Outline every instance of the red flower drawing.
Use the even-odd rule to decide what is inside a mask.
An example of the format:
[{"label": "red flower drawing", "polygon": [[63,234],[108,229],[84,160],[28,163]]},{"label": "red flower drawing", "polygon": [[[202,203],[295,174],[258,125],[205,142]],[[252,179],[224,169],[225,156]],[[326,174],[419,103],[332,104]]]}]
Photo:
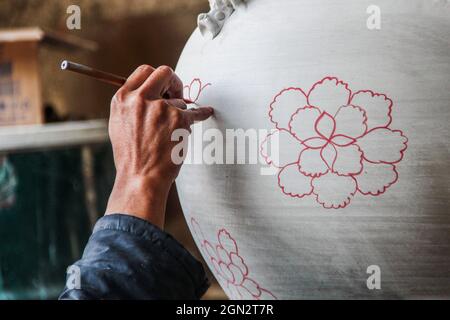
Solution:
[{"label": "red flower drawing", "polygon": [[[326,77],[315,84],[307,93],[300,88],[290,88],[283,90],[277,94],[270,105],[269,116],[276,129],[272,134],[268,135],[261,145],[261,153],[267,163],[279,169],[278,184],[284,194],[291,197],[301,198],[314,195],[317,202],[325,208],[345,208],[356,194],[377,196],[383,193],[399,179],[396,166],[402,159],[408,140],[401,130],[394,130],[390,127],[392,120],[391,114],[393,103],[386,95],[367,90],[352,92],[349,88],[348,84],[334,77]],[[268,153],[270,141],[278,141],[280,156],[276,159]]]},{"label": "red flower drawing", "polygon": [[240,255],[237,244],[235,240],[226,229],[219,230],[217,234],[217,243],[211,242],[206,239],[199,225],[196,220],[192,218],[191,223],[192,229],[198,243],[203,256],[218,280],[224,290],[229,297],[234,300],[272,300],[277,298],[271,292],[263,288],[255,281],[249,277],[249,269]]},{"label": "red flower drawing", "polygon": [[198,78],[194,78],[189,85],[184,86],[184,98],[189,100],[196,104],[201,94],[205,88],[211,85],[211,83],[202,84],[202,81]]}]

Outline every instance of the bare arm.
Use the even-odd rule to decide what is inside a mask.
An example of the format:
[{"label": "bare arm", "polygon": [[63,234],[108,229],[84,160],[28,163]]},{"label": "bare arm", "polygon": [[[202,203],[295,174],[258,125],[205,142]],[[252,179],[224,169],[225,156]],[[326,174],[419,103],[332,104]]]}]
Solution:
[{"label": "bare arm", "polygon": [[[179,172],[181,164],[175,164],[171,157],[173,147],[177,144],[170,139],[175,129],[189,129],[192,123],[209,118],[213,112],[212,108],[202,108],[187,110],[182,97],[182,83],[170,68],[162,67],[155,69],[149,66],[140,66],[129,78],[125,84],[112,99],[109,129],[116,169],[116,177],[114,186],[110,196],[105,216],[98,221],[81,259],[68,269],[76,273],[69,274],[66,286],[59,299],[199,299],[208,288],[208,281],[201,265],[174,239],[162,230],[164,226],[166,202],[170,188]],[[170,99],[162,99],[165,93],[170,94]]]},{"label": "bare arm", "polygon": [[[165,206],[169,190],[179,172],[180,166],[173,163],[171,156],[172,150],[176,142],[171,141],[172,132],[177,129],[188,129],[193,122],[204,120],[210,117],[213,112],[212,108],[199,108],[195,110],[186,110],[186,106],[182,99],[182,93],[183,85],[170,67],[161,67],[156,70],[149,66],[141,66],[130,76],[127,82],[116,94],[112,101],[109,128],[117,173],[115,183],[107,208],[107,214],[120,212],[142,218],[156,225],[162,229],[164,224]],[[170,92],[172,100],[165,100],[161,98],[164,92]]]}]

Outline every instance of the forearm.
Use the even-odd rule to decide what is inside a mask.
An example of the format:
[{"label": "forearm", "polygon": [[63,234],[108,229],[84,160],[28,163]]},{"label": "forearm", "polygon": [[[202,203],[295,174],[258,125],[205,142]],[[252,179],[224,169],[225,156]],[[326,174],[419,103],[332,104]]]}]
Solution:
[{"label": "forearm", "polygon": [[106,215],[117,213],[125,214],[138,217],[151,223],[164,230],[166,203],[171,184],[169,182],[165,183],[164,180],[157,177],[136,177],[117,174],[114,186],[109,199],[106,211]]},{"label": "forearm", "polygon": [[[181,165],[172,161],[172,149],[178,143],[171,140],[172,133],[179,129],[188,130],[194,122],[205,120],[214,114],[212,108],[199,108],[186,110],[186,104],[183,99],[183,85],[170,67],[153,68],[145,65],[138,68],[112,98],[109,126],[109,135],[111,140],[116,170],[116,180],[108,204],[105,217],[99,220],[82,257],[76,264],[81,270],[81,289],[66,289],[60,298],[67,299],[198,299],[208,287],[203,267],[190,254],[169,235],[163,232],[167,197],[171,186],[179,172]],[[168,94],[170,99],[162,99]]]}]

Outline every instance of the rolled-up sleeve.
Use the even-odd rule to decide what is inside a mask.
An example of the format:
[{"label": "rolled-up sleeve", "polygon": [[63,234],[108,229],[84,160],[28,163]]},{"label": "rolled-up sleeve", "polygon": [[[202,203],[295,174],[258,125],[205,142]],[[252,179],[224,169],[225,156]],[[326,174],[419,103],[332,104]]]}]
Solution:
[{"label": "rolled-up sleeve", "polygon": [[78,285],[66,285],[59,299],[199,299],[205,292],[209,285],[206,275],[202,266],[186,249],[168,234],[146,221],[135,217],[119,214],[103,216],[97,223],[81,258],[70,269],[76,268],[79,279],[74,283]]}]

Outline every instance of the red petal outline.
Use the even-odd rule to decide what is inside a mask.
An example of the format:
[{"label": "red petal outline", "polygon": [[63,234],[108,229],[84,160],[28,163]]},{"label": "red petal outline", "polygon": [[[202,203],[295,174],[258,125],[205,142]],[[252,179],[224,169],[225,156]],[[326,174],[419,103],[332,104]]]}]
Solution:
[{"label": "red petal outline", "polygon": [[[315,178],[319,177],[326,174],[330,171],[330,169],[328,165],[320,153],[320,156],[322,160],[328,168],[325,172],[311,173],[306,173],[306,172],[302,170],[301,163],[300,159],[304,151],[311,149],[313,148],[308,148],[310,149],[305,149],[300,153],[299,158],[298,165],[300,173],[308,177]],[[310,195],[312,193],[310,193],[306,195]],[[298,197],[300,198],[304,197],[303,195],[302,197]],[[324,148],[320,148],[318,149],[322,149]],[[315,150],[314,148],[313,150]],[[280,187],[280,184],[279,185]]]},{"label": "red petal outline", "polygon": [[311,195],[312,191],[312,189],[308,194],[300,195],[286,192],[284,186],[281,186],[281,182],[280,175],[283,170],[287,167],[291,165],[298,164],[297,162],[293,162],[295,163],[288,164],[281,169],[278,174],[278,185],[282,192],[284,194],[293,198],[303,198],[303,197]]},{"label": "red petal outline", "polygon": [[[188,89],[188,95],[189,95],[188,99],[192,101],[195,104],[198,100],[199,99],[201,94],[205,88],[212,85],[211,83],[207,83],[204,85],[202,85],[202,81],[198,78],[194,78],[189,85],[186,85],[185,84],[184,89]],[[199,82],[199,89],[195,96],[195,98],[192,97],[192,94],[191,89],[194,82]]]},{"label": "red petal outline", "polygon": [[258,300],[260,300],[260,298],[263,292],[264,292],[269,295],[275,300],[277,300],[277,298],[269,291],[265,289],[261,288],[259,288],[261,292],[261,294],[259,298],[258,296]]},{"label": "red petal outline", "polygon": [[[238,247],[236,242],[235,240],[226,229],[221,229],[217,234],[217,240],[220,245],[226,251],[229,255],[229,253],[225,248],[223,244],[221,242],[220,237],[223,233],[233,241],[234,245],[234,246],[236,249],[236,254],[239,255]],[[232,252],[234,252],[233,250]]]},{"label": "red petal outline", "polygon": [[[321,115],[321,110],[316,107],[306,106],[304,107],[298,108],[291,116],[289,121],[288,123],[288,127],[289,131],[293,137],[294,136],[298,141],[300,141],[302,144],[303,142],[295,133],[292,129],[292,125],[291,124],[293,120],[293,119],[301,110],[312,109],[316,109]],[[316,121],[317,123],[317,118]]]},{"label": "red petal outline", "polygon": [[318,194],[314,193],[314,188],[312,184],[315,178],[311,180],[311,186],[313,189],[313,193],[315,196],[316,202],[320,204],[326,209],[342,209],[348,206],[350,203],[354,195],[356,194],[357,190],[357,183],[356,179],[353,176],[349,175],[351,176],[346,176],[344,177],[349,177],[353,179],[355,182],[355,190],[351,193],[349,197],[347,197],[347,201],[345,201],[344,205],[335,206],[333,205],[329,206],[325,205],[325,203],[320,202],[318,198],[319,196]]},{"label": "red petal outline", "polygon": [[269,113],[268,113],[270,121],[276,126],[274,127],[280,130],[283,129],[278,126],[278,122],[277,122],[274,120],[273,120],[272,116],[274,108],[274,105],[279,97],[286,92],[289,91],[295,90],[301,92],[307,99],[307,97],[304,91],[300,88],[293,87],[289,87],[282,90],[276,95],[270,104],[269,109]]},{"label": "red petal outline", "polygon": [[349,104],[350,105],[340,107],[336,113],[335,116],[336,117],[341,109],[345,107],[352,107],[358,109],[363,112],[364,116],[364,118],[363,125],[365,126],[365,130],[364,133],[357,137],[354,137],[354,139],[357,139],[367,134],[368,129],[367,120],[368,122],[367,112],[362,108],[358,106],[356,106]]},{"label": "red petal outline", "polygon": [[[336,128],[336,122],[333,116],[326,112],[323,112],[320,116],[316,121],[314,127],[316,131],[316,133],[320,135],[323,138],[328,141],[334,135]],[[318,127],[319,124],[325,116],[326,116],[332,120],[333,124],[333,129],[329,137],[324,136],[319,130]]]},{"label": "red petal outline", "polygon": [[[368,196],[379,196],[385,193],[387,189],[393,185],[398,181],[399,177],[399,175],[395,165],[391,164],[387,164],[387,165],[391,165],[392,167],[396,177],[393,182],[392,182],[385,186],[383,186],[383,190],[382,191],[378,191],[375,193],[370,192],[366,193],[361,191],[359,188],[358,180],[355,178],[357,186],[357,191],[363,195]],[[355,174],[354,177],[356,176]]]},{"label": "red petal outline", "polygon": [[[347,174],[341,174],[337,172],[334,168],[335,163],[333,163],[333,168],[332,172],[337,175],[340,176],[350,176],[354,177],[360,174],[361,174],[364,169],[363,160],[364,162],[364,154],[362,150],[359,146],[360,145],[355,144],[355,145],[361,153],[360,162],[361,166],[361,170],[357,173]],[[338,156],[338,151],[337,154]],[[337,158],[336,159],[337,161]]]},{"label": "red petal outline", "polygon": [[329,145],[332,146],[335,152],[335,155],[333,160],[332,163],[331,168],[328,163],[324,157],[323,154],[325,147],[321,149],[320,156],[324,162],[328,167],[331,172],[333,170],[335,163],[337,159],[337,152],[336,147],[332,144],[331,143],[327,145]]},{"label": "red petal outline", "polygon": [[[335,135],[331,138],[331,142],[335,145],[339,146],[340,147],[344,147],[349,146],[355,143],[356,141],[356,139],[349,136],[348,136],[341,134],[337,134],[339,135]],[[343,137],[349,141],[348,143],[344,144],[339,144],[334,141],[336,137]]]},{"label": "red petal outline", "polygon": [[[277,133],[274,132],[267,135],[265,139],[261,142],[259,150],[260,154],[264,159],[267,164],[270,165],[274,166],[275,168],[282,169],[283,167],[284,166],[280,166],[282,167],[275,165],[273,161],[271,160],[270,159],[269,155],[265,154],[264,151],[264,147],[263,149],[264,144],[266,144],[270,137]],[[285,129],[277,129],[279,133],[283,131],[286,132],[291,135],[294,139],[298,140],[291,132]]]},{"label": "red petal outline", "polygon": [[[313,137],[308,139],[307,139],[302,142],[303,145],[309,149],[321,149],[325,147],[328,143],[329,142],[325,139],[321,137]],[[323,145],[319,147],[316,147],[308,143],[313,140],[317,140],[318,139],[325,141]],[[303,149],[302,151],[304,151]]]},{"label": "red petal outline", "polygon": [[368,134],[377,129],[386,129],[392,132],[399,133],[404,139],[405,137],[405,142],[403,142],[404,146],[399,152],[400,152],[400,158],[397,160],[393,162],[380,161],[376,162],[366,159],[363,151],[363,159],[368,162],[374,164],[397,164],[403,160],[404,154],[408,146],[409,139],[405,136],[402,130],[393,130],[389,128],[381,127],[376,127],[367,132],[367,134]]},{"label": "red petal outline", "polygon": [[[356,92],[351,96],[349,103],[350,104],[355,96],[360,93],[369,93],[372,97],[377,97],[379,96],[384,97],[384,100],[389,102],[388,112],[388,116],[389,120],[387,124],[380,128],[388,128],[392,122],[392,113],[393,101],[386,95],[381,93],[377,93],[371,90],[360,90]],[[363,106],[359,106],[361,109],[365,110]]]},{"label": "red petal outline", "polygon": [[[349,96],[347,104],[351,104],[350,103],[352,95],[352,91],[349,89],[349,85],[343,81],[339,80],[337,77],[329,76],[328,76],[319,81],[314,84],[308,92],[307,97],[307,99],[308,105],[313,106],[310,102],[309,99],[309,97],[311,93],[318,85],[322,85],[325,81],[336,81],[336,86],[343,84],[345,88],[349,93]],[[317,106],[315,107],[319,107],[321,106]]]},{"label": "red petal outline", "polygon": [[234,264],[237,268],[241,269],[241,270],[245,277],[246,276],[247,276],[249,272],[248,266],[245,263],[245,262],[242,257],[234,253],[230,253],[232,254],[229,256],[236,255],[238,259],[240,259],[242,264],[245,268],[245,271],[244,271],[238,266],[234,263],[233,264],[233,259],[231,259],[233,266]]}]

